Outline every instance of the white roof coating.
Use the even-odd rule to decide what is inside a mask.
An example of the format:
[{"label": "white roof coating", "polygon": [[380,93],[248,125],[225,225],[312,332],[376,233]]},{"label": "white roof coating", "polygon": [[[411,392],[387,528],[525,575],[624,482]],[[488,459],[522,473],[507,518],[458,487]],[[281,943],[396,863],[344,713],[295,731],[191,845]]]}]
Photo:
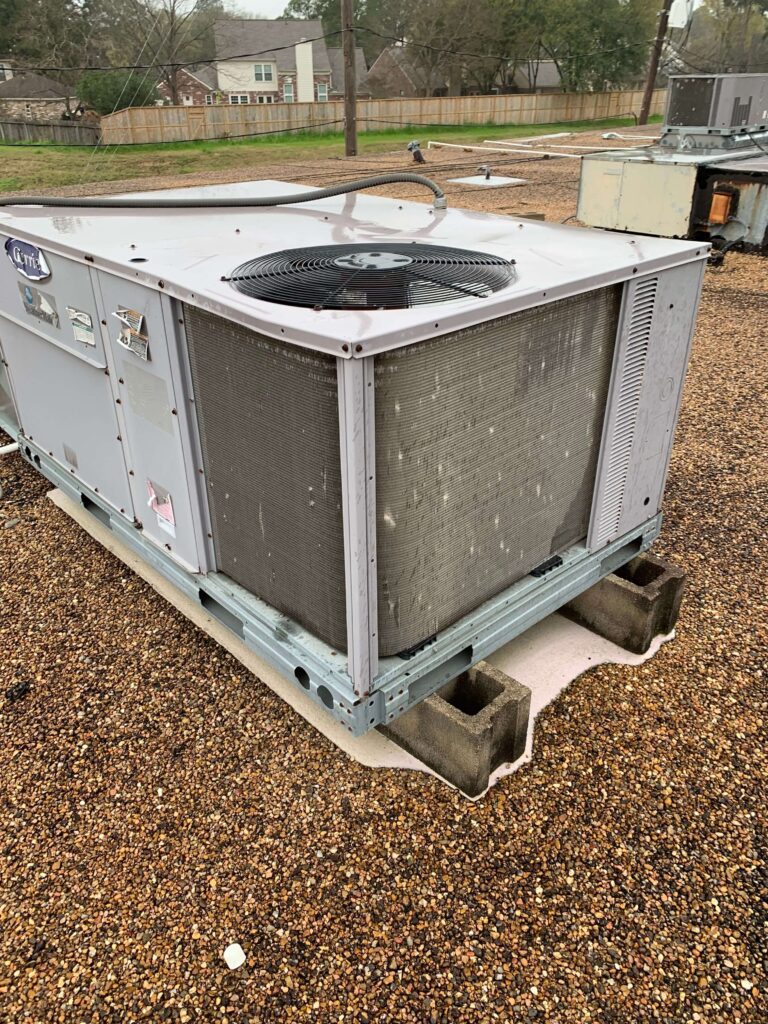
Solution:
[{"label": "white roof coating", "polygon": [[[434,211],[430,205],[357,192],[304,204],[262,208],[112,209],[21,207],[0,207],[0,231],[94,268],[127,278],[277,338],[344,357],[362,357],[472,325],[531,306],[706,257],[706,244],[605,231],[457,209]],[[416,242],[475,250],[515,260],[516,277],[510,284],[486,298],[472,297],[400,310],[317,310],[256,300],[237,292],[225,278],[239,265],[258,256],[296,246],[369,242]],[[272,196],[302,193],[307,186],[268,180],[131,194],[152,200],[163,196],[189,196],[197,198]]]}]

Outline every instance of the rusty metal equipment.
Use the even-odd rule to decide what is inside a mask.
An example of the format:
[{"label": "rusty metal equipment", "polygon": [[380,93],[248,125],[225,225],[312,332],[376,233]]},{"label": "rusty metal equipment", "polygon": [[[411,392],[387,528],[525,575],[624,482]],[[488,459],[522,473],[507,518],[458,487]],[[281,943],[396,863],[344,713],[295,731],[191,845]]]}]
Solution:
[{"label": "rusty metal equipment", "polygon": [[637,149],[584,155],[582,162],[578,210],[579,220],[590,226],[661,236],[710,241],[716,250],[712,257],[718,262],[731,247],[763,253],[768,252],[768,75],[726,75],[718,76],[679,76],[670,80],[666,119],[659,143]]}]

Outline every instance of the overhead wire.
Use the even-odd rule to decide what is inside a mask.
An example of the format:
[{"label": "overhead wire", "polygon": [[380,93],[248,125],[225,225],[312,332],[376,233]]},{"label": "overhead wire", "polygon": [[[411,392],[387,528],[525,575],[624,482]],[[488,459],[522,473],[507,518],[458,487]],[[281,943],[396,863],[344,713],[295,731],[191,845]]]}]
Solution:
[{"label": "overhead wire", "polygon": [[[147,67],[132,96],[128,106],[131,107],[145,85],[152,68]],[[174,25],[169,22],[168,28],[165,34],[158,43],[154,51],[154,58],[158,57],[161,50],[170,37]],[[106,161],[101,168],[106,171],[113,163],[118,151],[119,144],[115,143],[111,157],[106,153]],[[188,34],[192,24],[188,19],[178,43],[179,48]],[[158,11],[158,17],[148,32],[147,41],[157,27],[158,21],[163,12],[162,6]],[[133,76],[133,71],[127,80],[128,82]]]},{"label": "overhead wire", "polygon": [[[509,62],[510,63],[533,60],[531,55],[519,55],[480,53],[437,46],[379,32],[363,24],[358,23],[355,27],[357,31],[363,31],[380,38],[400,44],[404,48],[417,48],[450,55]],[[573,60],[588,56],[617,52],[624,49],[643,47],[651,44],[655,40],[649,39],[623,43],[617,46],[608,48],[604,47],[578,53],[561,55],[555,51],[555,56],[558,62],[565,60]],[[555,59],[551,57],[542,59]]]},{"label": "overhead wire", "polygon": [[[294,49],[295,43],[261,50],[227,55],[223,57],[216,55],[198,58],[193,61],[155,61],[149,64],[60,66],[56,65],[37,65],[29,64],[18,70],[52,73],[129,70],[134,71],[150,70],[163,67],[186,67],[222,61],[243,60]],[[362,23],[356,23],[356,31],[362,31],[388,41],[397,43],[404,47],[428,50],[450,55],[509,62],[532,61],[532,55],[499,54],[460,50],[382,33]],[[554,56],[541,59],[573,60],[651,45],[653,39],[623,42],[613,47],[601,47],[575,53],[560,53],[552,51]],[[343,35],[343,30],[339,29],[303,40],[303,42],[315,42]]]},{"label": "overhead wire", "polygon": [[[685,46],[668,39],[667,43],[674,51],[676,56],[689,67],[704,74],[716,74],[725,72],[713,70],[712,64],[722,64],[723,62],[696,52]],[[737,61],[731,61],[729,66],[739,66],[741,73],[763,70],[768,67],[768,62],[744,65]],[[686,53],[700,61],[709,63],[709,67],[703,67],[692,62],[681,54]]]},{"label": "overhead wire", "polygon": [[[261,56],[282,51],[295,49],[295,43],[287,45],[239,54],[232,54],[224,58],[213,56],[209,58],[200,58],[193,61],[188,60],[172,62],[166,61],[160,61],[148,64],[110,65],[59,66],[26,65],[22,68],[18,66],[17,71],[55,72],[59,73],[77,71],[87,72],[92,71],[109,71],[124,70],[133,71],[150,70],[161,67],[185,67],[215,62],[221,60],[238,60]],[[330,38],[341,34],[341,29],[303,40],[303,42],[313,42]]]},{"label": "overhead wire", "polygon": [[[141,57],[149,43],[150,38],[158,24],[162,14],[162,8],[159,8],[154,22],[151,28],[148,30],[137,59]],[[95,144],[83,170],[80,180],[81,184],[85,178],[100,144],[98,138]],[[122,88],[112,109],[111,113],[114,114],[118,107],[124,95],[130,81],[130,76],[128,76],[123,84]]]},{"label": "overhead wire", "polygon": [[[163,140],[159,142],[134,142],[112,143],[102,148],[146,146],[180,146],[198,143],[225,143],[229,141],[295,132],[306,131],[313,128],[344,123],[342,119],[332,119],[279,129],[273,128],[261,131],[248,132],[213,138],[190,138],[178,140]],[[506,127],[513,128],[526,127],[518,125],[481,125],[469,123],[399,121],[374,117],[358,117],[358,121],[383,124],[409,129],[428,128],[447,128],[461,130],[471,130],[486,131],[490,128]],[[8,142],[0,141],[0,147],[11,148],[15,146],[31,148],[37,145],[46,148],[92,148],[90,143]],[[597,128],[602,126],[611,127],[606,123],[637,116],[632,112],[627,112],[623,115],[596,119],[589,122]],[[577,124],[585,124],[584,119],[554,121],[552,125]]]}]

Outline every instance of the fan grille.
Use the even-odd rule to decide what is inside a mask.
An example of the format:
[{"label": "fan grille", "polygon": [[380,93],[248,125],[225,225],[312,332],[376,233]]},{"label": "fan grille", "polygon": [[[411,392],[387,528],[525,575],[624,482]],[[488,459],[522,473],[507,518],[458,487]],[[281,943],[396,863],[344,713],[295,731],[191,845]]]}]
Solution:
[{"label": "fan grille", "polygon": [[284,250],[251,260],[236,268],[229,279],[238,291],[253,298],[286,305],[323,309],[401,309],[471,297],[485,297],[499,290],[512,281],[515,275],[514,265],[502,257],[460,249],[416,243],[370,243],[308,247]]}]

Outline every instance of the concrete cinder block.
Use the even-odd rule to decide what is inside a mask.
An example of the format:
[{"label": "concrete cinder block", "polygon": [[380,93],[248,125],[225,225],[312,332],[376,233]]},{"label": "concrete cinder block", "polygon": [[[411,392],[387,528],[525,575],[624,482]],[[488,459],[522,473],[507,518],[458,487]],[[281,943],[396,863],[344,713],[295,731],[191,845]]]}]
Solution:
[{"label": "concrete cinder block", "polygon": [[487,789],[492,772],[502,764],[516,761],[525,751],[530,709],[530,690],[485,662],[480,662],[381,730],[391,739],[430,767],[469,796],[477,796]]},{"label": "concrete cinder block", "polygon": [[627,650],[640,654],[647,653],[655,636],[669,634],[677,621],[685,583],[685,572],[656,556],[645,551],[561,608],[562,613]]}]

